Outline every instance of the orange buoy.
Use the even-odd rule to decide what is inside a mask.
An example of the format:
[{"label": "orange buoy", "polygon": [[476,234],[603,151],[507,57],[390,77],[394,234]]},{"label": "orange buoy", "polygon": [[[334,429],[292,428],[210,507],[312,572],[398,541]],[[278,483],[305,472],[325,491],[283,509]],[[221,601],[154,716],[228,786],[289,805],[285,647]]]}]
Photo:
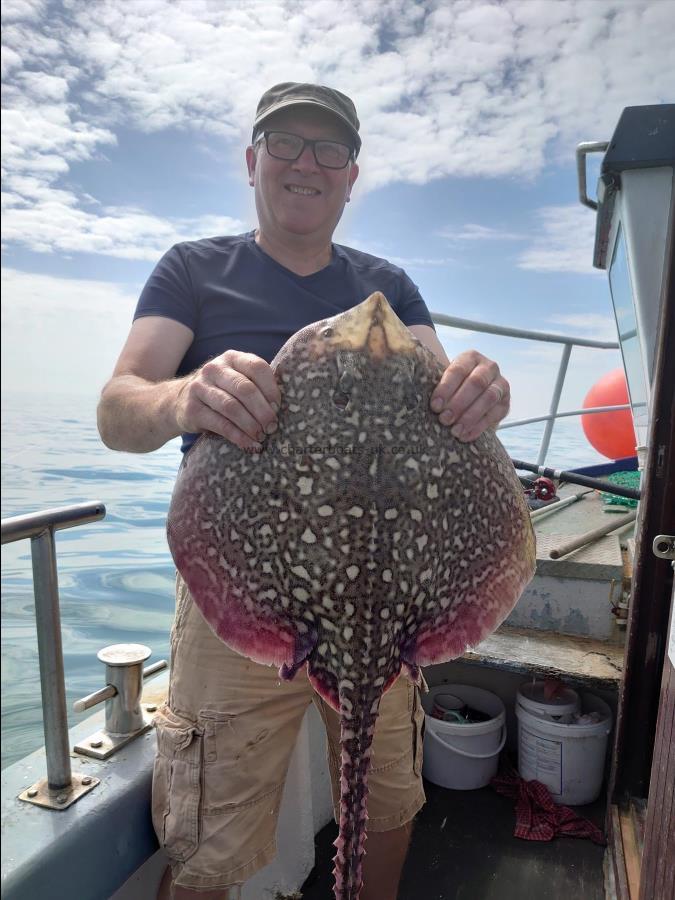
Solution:
[{"label": "orange buoy", "polygon": [[[582,415],[581,419],[583,430],[589,442],[599,453],[612,460],[636,456],[636,440],[631,411],[627,409],[610,412]],[[583,402],[583,409],[598,407],[626,404],[629,400],[626,378],[622,368],[617,368],[599,379],[588,392]]]}]

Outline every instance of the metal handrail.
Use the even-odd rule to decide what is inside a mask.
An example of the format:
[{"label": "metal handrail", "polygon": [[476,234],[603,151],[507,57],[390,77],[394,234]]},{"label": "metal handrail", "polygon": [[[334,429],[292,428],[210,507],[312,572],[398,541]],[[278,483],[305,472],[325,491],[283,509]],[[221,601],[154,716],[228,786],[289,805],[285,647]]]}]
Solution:
[{"label": "metal handrail", "polygon": [[69,751],[68,728],[56,558],[54,535],[55,531],[99,520],[106,514],[104,503],[91,502],[44,510],[40,512],[3,519],[1,525],[2,544],[30,538],[32,560],[39,662],[48,786],[51,791],[60,791],[71,786],[72,779]]},{"label": "metal handrail", "polygon": [[563,345],[562,355],[548,413],[526,419],[503,422],[498,426],[498,430],[544,421],[546,424],[537,457],[537,465],[542,465],[546,459],[555,422],[557,418],[576,415],[597,413],[617,410],[630,409],[630,404],[596,407],[587,409],[559,412],[559,403],[573,346],[580,346],[601,349],[620,349],[618,342],[601,341],[585,338],[502,326],[431,312],[432,321],[437,324],[484,333],[544,342],[559,343]]},{"label": "metal handrail", "polygon": [[593,210],[597,210],[598,206],[597,201],[590,199],[587,194],[586,157],[589,153],[605,152],[609,146],[609,142],[584,142],[577,145],[576,156],[579,195],[579,199],[582,204]]},{"label": "metal handrail", "polygon": [[567,335],[514,328],[476,321],[434,312],[430,315],[435,323],[463,329],[468,329],[498,335],[548,342],[566,344],[570,343],[576,345],[604,349],[619,349],[619,343],[578,337]]},{"label": "metal handrail", "polygon": [[43,533],[48,527],[56,531],[92,522],[102,519],[106,514],[105,506],[99,502],[88,503],[47,509],[37,512],[3,519],[1,524],[2,530],[2,544],[14,542],[22,539],[35,537]]},{"label": "metal handrail", "polygon": [[[560,418],[599,413],[625,409],[631,409],[630,404],[617,405],[577,409],[561,412],[557,412],[556,418]],[[551,419],[551,415],[540,415],[534,417],[517,420],[510,420],[504,423],[500,423],[497,429],[504,429],[529,424],[533,424]]]}]

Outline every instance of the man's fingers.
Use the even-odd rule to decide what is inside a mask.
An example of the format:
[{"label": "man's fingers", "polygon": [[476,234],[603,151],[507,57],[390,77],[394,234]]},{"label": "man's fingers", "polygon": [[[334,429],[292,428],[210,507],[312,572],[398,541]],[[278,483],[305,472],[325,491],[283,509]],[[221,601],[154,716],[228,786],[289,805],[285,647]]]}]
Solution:
[{"label": "man's fingers", "polygon": [[[491,413],[482,417],[478,422],[471,426],[460,425],[456,425],[451,428],[452,435],[462,442],[470,442],[477,439],[483,432],[490,428],[494,428],[501,420],[504,417],[505,413],[494,414],[492,410]],[[493,407],[493,410],[497,408]]]},{"label": "man's fingers", "polygon": [[177,419],[182,430],[195,432],[208,431],[221,435],[243,449],[259,450],[266,435],[272,434],[278,427],[277,414],[280,407],[281,394],[270,366],[259,357],[234,351],[227,351],[220,356],[205,363],[187,382],[178,397]]},{"label": "man's fingers", "polygon": [[431,405],[435,413],[447,408],[448,400],[453,396],[475,366],[475,360],[466,360],[466,354],[461,354],[447,366],[431,396]]},{"label": "man's fingers", "polygon": [[510,388],[508,382],[501,376],[498,365],[476,351],[464,351],[447,366],[431,397],[431,407],[439,416],[439,422],[446,426],[451,426],[453,435],[461,440],[473,440],[487,428],[495,425],[507,414],[510,404]]},{"label": "man's fingers", "polygon": [[263,445],[237,426],[234,422],[220,414],[209,406],[204,404],[199,416],[201,426],[200,431],[218,434],[242,449],[254,452],[259,452]]},{"label": "man's fingers", "polygon": [[432,395],[432,410],[442,413],[441,421],[444,425],[458,422],[464,413],[475,401],[499,376],[498,365],[475,351],[464,351],[446,369]]},{"label": "man's fingers", "polygon": [[476,425],[485,418],[489,419],[491,424],[495,424],[500,421],[508,411],[510,399],[507,384],[504,379],[499,379],[489,385],[461,415],[454,418],[453,422],[444,421],[445,413],[441,414],[440,418],[441,424],[453,424],[453,433],[455,433],[454,428],[463,428],[467,431],[473,432]]},{"label": "man's fingers", "polygon": [[[466,442],[474,440],[487,429],[494,427],[505,417],[508,412],[510,404],[510,398],[508,392],[504,394],[500,388],[502,399],[497,405],[489,401],[478,401],[469,408],[459,422],[452,426],[451,431],[453,435],[460,440]],[[493,393],[488,389],[487,395]]]},{"label": "man's fingers", "polygon": [[[249,418],[255,421],[264,434],[271,434],[276,428],[278,411],[281,399],[280,392],[272,371],[268,364],[263,360],[248,354],[238,354],[232,356],[232,365],[227,365],[227,354],[206,364],[203,369],[203,378],[212,384],[225,395],[234,398],[246,412],[247,416],[240,415],[235,408],[231,407],[234,417],[232,421],[252,436],[258,438],[250,429]],[[229,412],[222,412],[229,418]],[[215,406],[216,410],[221,411],[219,406]]]},{"label": "man's fingers", "polygon": [[281,403],[281,393],[273,372],[269,364],[263,359],[252,354],[238,352],[224,355],[225,360],[229,363],[227,367],[240,373],[257,388],[274,412],[278,411]]},{"label": "man's fingers", "polygon": [[220,384],[206,383],[200,383],[195,386],[195,392],[198,398],[203,404],[214,412],[222,419],[230,422],[240,431],[248,435],[253,441],[260,442],[264,440],[265,432],[261,423],[250,413],[248,408],[232,393],[225,387]]}]

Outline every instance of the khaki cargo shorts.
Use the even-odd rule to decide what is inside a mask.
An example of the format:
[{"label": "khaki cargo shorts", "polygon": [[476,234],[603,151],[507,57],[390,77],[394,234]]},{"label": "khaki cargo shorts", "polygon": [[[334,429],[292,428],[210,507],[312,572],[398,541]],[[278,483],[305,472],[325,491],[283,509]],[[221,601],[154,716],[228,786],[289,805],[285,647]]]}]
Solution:
[{"label": "khaki cargo shorts", "polygon": [[[308,703],[314,702],[325,724],[334,808],[339,803],[339,720],[337,714],[313,690],[303,669],[289,682],[280,682],[276,668],[259,665],[230,650],[213,634],[179,576],[177,583],[176,616],[171,636],[172,668],[168,700],[156,715],[157,752],[153,781],[152,814],[156,833],[171,862],[175,884],[203,890],[243,883],[276,856],[275,832],[282,792],[289,762]],[[389,831],[411,820],[426,801],[421,780],[423,712],[418,690],[403,676],[383,697],[373,743],[368,802],[370,831]]]}]

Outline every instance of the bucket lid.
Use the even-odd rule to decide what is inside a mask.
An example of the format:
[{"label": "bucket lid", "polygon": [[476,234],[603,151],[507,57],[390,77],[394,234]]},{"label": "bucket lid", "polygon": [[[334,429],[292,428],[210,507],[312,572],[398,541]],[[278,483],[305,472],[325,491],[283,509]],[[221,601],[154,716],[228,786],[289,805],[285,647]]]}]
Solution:
[{"label": "bucket lid", "polygon": [[576,722],[565,723],[537,715],[535,711],[529,710],[519,702],[516,706],[516,715],[519,722],[526,724],[530,730],[542,735],[548,735],[558,738],[583,738],[587,737],[600,738],[609,734],[612,730],[613,718],[611,709],[605,701],[591,694],[584,693],[584,712],[597,711],[601,716],[600,721],[580,724]]},{"label": "bucket lid", "polygon": [[549,699],[544,696],[545,681],[525,682],[518,691],[518,699],[523,707],[532,711],[543,712],[553,715],[563,715],[580,711],[580,699],[578,693],[570,687],[561,686],[554,697]]}]

